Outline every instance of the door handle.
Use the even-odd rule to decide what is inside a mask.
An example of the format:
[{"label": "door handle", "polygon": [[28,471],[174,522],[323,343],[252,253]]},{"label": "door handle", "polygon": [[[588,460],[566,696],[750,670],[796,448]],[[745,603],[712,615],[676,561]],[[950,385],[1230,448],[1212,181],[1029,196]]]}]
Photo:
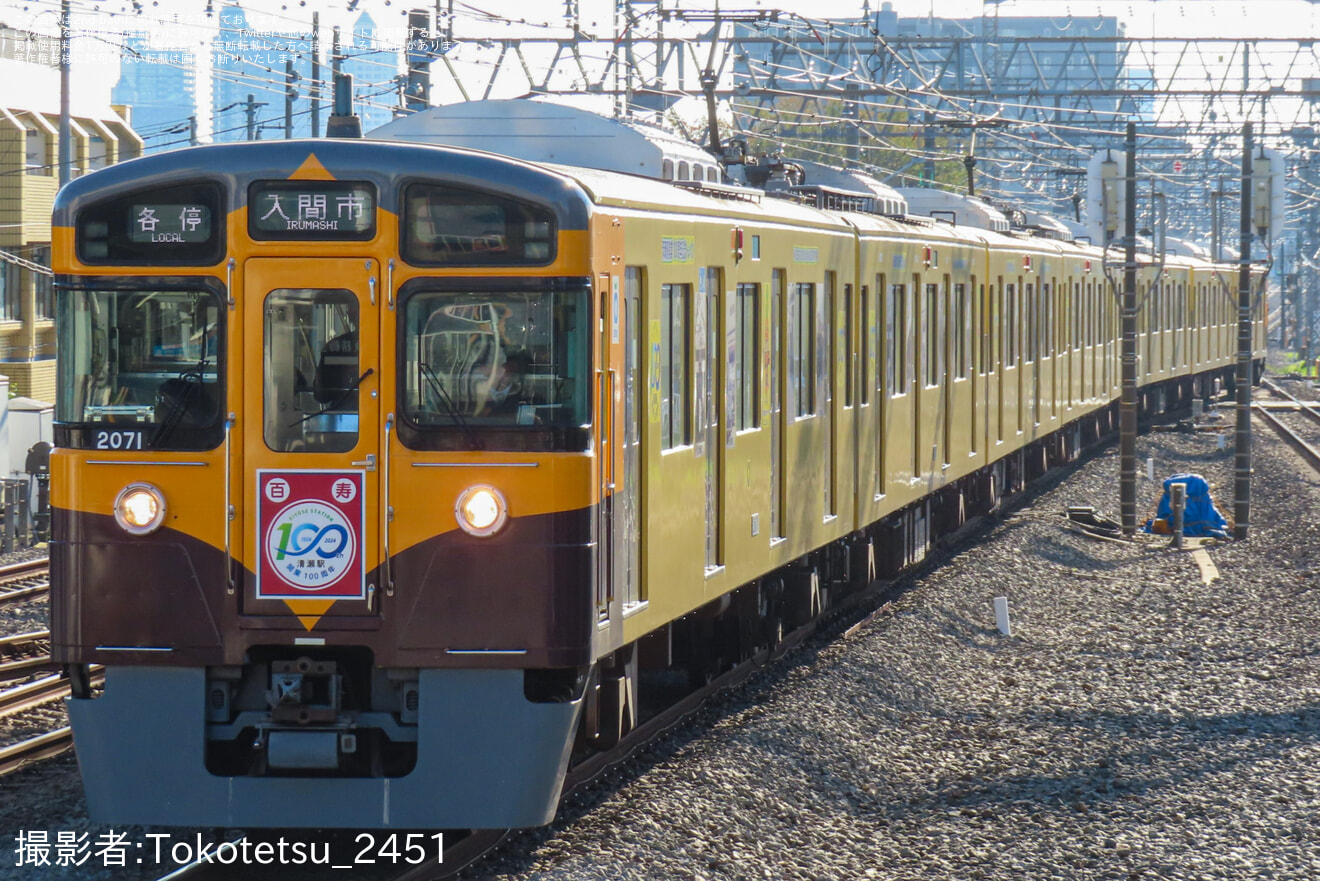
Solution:
[{"label": "door handle", "polygon": [[350,465],[357,467],[363,467],[368,471],[376,471],[376,454],[368,454],[364,460],[358,461],[352,461]]},{"label": "door handle", "polygon": [[382,454],[383,472],[381,480],[382,487],[383,527],[383,550],[384,588],[386,596],[394,596],[391,566],[391,525],[394,514],[390,499],[390,450],[391,436],[394,426],[394,414],[390,413],[386,418],[384,444]]},{"label": "door handle", "polygon": [[608,449],[605,455],[607,461],[609,477],[606,488],[612,491],[616,489],[615,460],[615,414],[613,410],[613,402],[615,394],[616,372],[613,368],[607,370],[606,397],[606,406],[608,410],[609,422],[608,437]]},{"label": "door handle", "polygon": [[224,525],[225,547],[226,591],[231,595],[235,593],[236,588],[233,569],[231,532],[232,522],[235,517],[235,510],[231,500],[231,433],[236,421],[236,414],[230,411],[224,424],[224,472],[223,476],[224,492]]}]

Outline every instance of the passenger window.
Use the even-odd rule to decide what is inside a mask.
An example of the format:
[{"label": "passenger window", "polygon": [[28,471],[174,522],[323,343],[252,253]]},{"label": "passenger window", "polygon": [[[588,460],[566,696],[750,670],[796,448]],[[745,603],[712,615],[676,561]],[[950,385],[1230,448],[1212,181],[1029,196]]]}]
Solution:
[{"label": "passenger window", "polygon": [[691,304],[691,286],[686,284],[666,284],[662,286],[661,307],[660,371],[661,397],[661,426],[662,450],[692,443],[689,365],[691,356],[689,334]]}]

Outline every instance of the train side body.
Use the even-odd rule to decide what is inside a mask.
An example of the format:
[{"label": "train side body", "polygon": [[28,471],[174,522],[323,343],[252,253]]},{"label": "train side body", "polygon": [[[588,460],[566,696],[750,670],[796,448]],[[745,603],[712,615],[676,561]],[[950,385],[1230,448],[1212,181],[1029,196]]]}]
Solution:
[{"label": "train side body", "polygon": [[[1030,452],[1100,425],[1118,397],[1118,311],[1095,248],[916,220],[843,213],[729,189],[689,187],[617,173],[523,162],[469,150],[373,142],[302,141],[197,148],[126,163],[77,180],[61,193],[55,212],[62,387],[53,460],[52,626],[54,658],[74,670],[105,665],[106,691],[68,702],[90,807],[98,822],[256,827],[467,828],[539,825],[552,818],[571,751],[608,744],[637,722],[638,667],[717,672],[828,606],[828,584],[860,585],[889,562],[919,558],[927,517],[960,517],[994,502]],[[1232,369],[1236,318],[1217,267],[1182,258],[1155,279],[1142,329],[1141,381],[1152,396],[1202,390]],[[158,242],[140,224],[173,213],[176,229]],[[155,497],[162,522],[135,528]],[[281,226],[276,206],[302,218]]]}]

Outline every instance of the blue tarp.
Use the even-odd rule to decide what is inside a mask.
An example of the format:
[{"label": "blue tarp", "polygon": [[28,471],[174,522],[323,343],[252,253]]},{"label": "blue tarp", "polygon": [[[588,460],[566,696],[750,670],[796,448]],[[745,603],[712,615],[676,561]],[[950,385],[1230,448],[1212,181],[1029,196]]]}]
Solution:
[{"label": "blue tarp", "polygon": [[1162,520],[1165,528],[1157,530],[1167,535],[1172,529],[1172,514],[1170,498],[1170,486],[1175,483],[1184,483],[1186,487],[1186,502],[1184,514],[1184,535],[1190,537],[1212,537],[1226,538],[1226,520],[1216,508],[1210,496],[1207,481],[1199,474],[1179,474],[1167,478],[1163,483],[1163,493],[1158,506],[1155,520],[1147,521],[1144,531],[1148,533],[1157,531],[1154,522]]}]

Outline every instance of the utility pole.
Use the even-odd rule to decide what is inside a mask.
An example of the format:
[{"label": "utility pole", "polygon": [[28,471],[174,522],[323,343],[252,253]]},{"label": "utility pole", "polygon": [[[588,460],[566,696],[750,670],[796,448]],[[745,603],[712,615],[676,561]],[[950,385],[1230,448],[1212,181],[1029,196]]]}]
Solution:
[{"label": "utility pole", "polygon": [[1235,515],[1234,538],[1240,540],[1248,539],[1249,532],[1251,473],[1251,428],[1250,421],[1252,365],[1252,295],[1251,284],[1253,133],[1252,122],[1243,124],[1243,150],[1241,192],[1239,278],[1238,297],[1238,359],[1236,373],[1236,392],[1237,406],[1235,460]]},{"label": "utility pole", "polygon": [[71,52],[70,37],[70,0],[62,0],[59,19],[60,35],[59,49],[60,93],[60,107],[58,141],[58,178],[60,187],[65,186],[71,179],[72,152],[71,148],[70,79],[70,56]]},{"label": "utility pole", "polygon": [[321,88],[320,80],[319,41],[319,12],[313,12],[311,50],[309,97],[311,104],[311,137],[315,138],[320,136],[320,110],[318,98]]},{"label": "utility pole", "polygon": [[[1312,200],[1308,212],[1308,221],[1303,228],[1305,243],[1302,255],[1309,255],[1304,276],[1306,280],[1298,294],[1301,298],[1301,306],[1299,326],[1300,344],[1309,345],[1313,337],[1314,323],[1315,291],[1320,279],[1314,267],[1314,255],[1318,243],[1316,234],[1317,226],[1320,222],[1320,207]],[[1316,179],[1314,159],[1308,150],[1303,168],[1305,182],[1310,186],[1315,186]],[[1299,279],[1302,277],[1299,266]],[[1308,139],[1307,147],[1312,143]]]},{"label": "utility pole", "polygon": [[1222,240],[1220,217],[1220,199],[1225,195],[1222,174],[1218,178],[1218,185],[1211,195],[1212,254],[1214,263],[1222,262]]},{"label": "utility pole", "polygon": [[[442,19],[444,23],[442,32],[446,47],[453,43],[454,35],[453,31],[454,11],[454,0],[447,0],[447,10],[442,15],[441,6],[441,0],[436,0],[436,4],[437,26]],[[441,30],[438,26],[436,30]]]},{"label": "utility pole", "polygon": [[1125,250],[1124,283],[1121,298],[1121,380],[1120,417],[1120,491],[1121,525],[1123,534],[1130,536],[1136,533],[1136,462],[1138,357],[1137,326],[1136,202],[1137,198],[1136,163],[1136,124],[1129,121],[1126,130],[1125,148],[1126,154],[1124,245]]},{"label": "utility pole", "polygon": [[428,11],[423,10],[410,10],[407,15],[408,25],[408,41],[406,49],[407,73],[407,82],[405,99],[407,111],[413,113],[426,109],[429,105],[430,85],[430,69],[431,55],[428,48],[430,27]]},{"label": "utility pole", "polygon": [[924,115],[923,126],[924,133],[923,148],[925,155],[921,184],[922,187],[933,187],[936,173],[934,155],[936,144],[934,133],[934,114],[930,111],[926,111]]},{"label": "utility pole", "polygon": [[256,114],[257,108],[266,106],[266,102],[256,102],[255,97],[253,93],[248,93],[246,103],[246,139],[249,141],[255,140],[257,134],[256,123]]},{"label": "utility pole", "polygon": [[286,62],[286,83],[285,106],[284,137],[290,140],[293,136],[293,108],[297,93],[295,82],[295,74],[293,58],[291,56]]},{"label": "utility pole", "polygon": [[353,113],[353,77],[349,74],[336,74],[334,80],[334,101],[332,114],[327,124],[326,138],[362,138],[361,120]]},{"label": "utility pole", "polygon": [[[842,115],[845,121],[844,141],[846,145],[846,166],[855,168],[860,162],[859,107],[856,97],[853,95],[845,98]],[[848,82],[845,86],[845,94],[856,92],[856,84]]]},{"label": "utility pole", "polygon": [[1288,322],[1288,307],[1291,300],[1287,256],[1287,250],[1288,238],[1281,240],[1279,263],[1280,292],[1279,301],[1279,341],[1281,350],[1286,347]]},{"label": "utility pole", "polygon": [[198,133],[198,123],[196,115],[194,115],[189,117],[189,142],[190,146],[196,146],[199,144]]}]

